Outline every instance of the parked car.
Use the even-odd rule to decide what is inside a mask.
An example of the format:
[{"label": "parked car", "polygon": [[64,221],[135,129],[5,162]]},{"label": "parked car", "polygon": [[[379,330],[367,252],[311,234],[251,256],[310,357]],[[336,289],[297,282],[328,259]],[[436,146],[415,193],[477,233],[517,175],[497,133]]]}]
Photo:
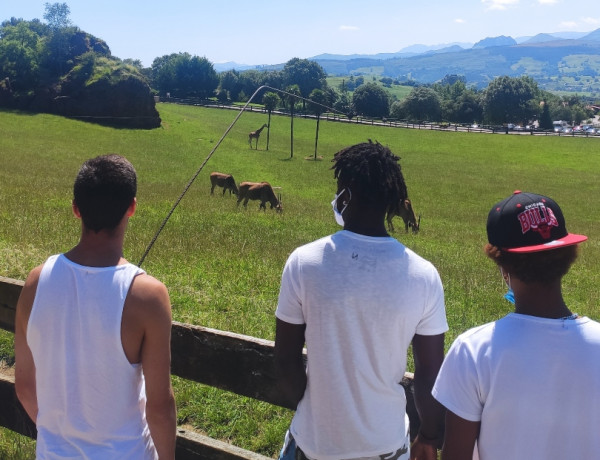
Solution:
[{"label": "parked car", "polygon": [[573,133],[573,129],[570,127],[566,126],[562,128],[562,133],[565,134],[569,134]]},{"label": "parked car", "polygon": [[554,132],[557,133],[562,133],[563,131],[563,127],[559,126],[554,126]]},{"label": "parked car", "polygon": [[595,128],[593,127],[589,127],[585,129],[585,131],[587,134],[596,135],[598,132],[599,131]]}]

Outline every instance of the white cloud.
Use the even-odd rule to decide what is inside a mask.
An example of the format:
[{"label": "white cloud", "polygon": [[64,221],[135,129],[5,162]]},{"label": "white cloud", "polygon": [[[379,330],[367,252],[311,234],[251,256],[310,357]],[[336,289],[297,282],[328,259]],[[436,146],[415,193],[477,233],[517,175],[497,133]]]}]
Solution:
[{"label": "white cloud", "polygon": [[538,0],[538,3],[541,5],[546,5],[557,4],[558,2],[558,0]]},{"label": "white cloud", "polygon": [[597,25],[600,24],[600,18],[585,17],[587,18],[583,18],[582,21],[587,24],[593,25]]},{"label": "white cloud", "polygon": [[464,19],[458,18],[454,20],[455,23],[462,24],[466,23],[466,21]]},{"label": "white cloud", "polygon": [[573,29],[577,28],[577,23],[574,21],[564,21],[559,24],[559,27],[566,29]]},{"label": "white cloud", "polygon": [[487,5],[487,10],[501,10],[499,11],[505,10],[509,7],[518,5],[520,0],[482,0],[482,4]]},{"label": "white cloud", "polygon": [[341,25],[339,28],[339,30],[344,31],[355,31],[359,30],[359,27],[355,26]]}]

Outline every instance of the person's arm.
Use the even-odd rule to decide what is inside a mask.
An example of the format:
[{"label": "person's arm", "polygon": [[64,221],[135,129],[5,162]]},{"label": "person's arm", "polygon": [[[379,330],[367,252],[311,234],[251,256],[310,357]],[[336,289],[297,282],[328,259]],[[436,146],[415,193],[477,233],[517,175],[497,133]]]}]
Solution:
[{"label": "person's arm", "polygon": [[445,439],[442,454],[442,460],[472,460],[476,441],[479,435],[481,423],[466,420],[460,417],[449,410],[446,411]]},{"label": "person's arm", "polygon": [[420,429],[411,447],[411,459],[418,459],[435,460],[437,456],[437,448],[441,447],[444,428],[444,416],[445,408],[433,398],[431,391],[444,358],[444,334],[428,336],[415,334],[412,343],[415,369],[414,378],[414,394],[416,407],[420,418]]},{"label": "person's arm", "polygon": [[32,353],[28,345],[26,336],[28,323],[34,300],[40,273],[43,266],[39,266],[30,272],[25,282],[17,303],[15,323],[15,387],[17,396],[32,421],[36,423],[38,410],[36,386],[35,369]]},{"label": "person's arm", "polygon": [[306,326],[305,324],[291,324],[276,318],[275,360],[276,371],[281,389],[290,407],[295,408],[303,396],[306,388],[307,378],[303,358],[303,349],[305,341],[304,333]]},{"label": "person's arm", "polygon": [[171,361],[171,352],[170,345],[172,321],[170,300],[165,286],[153,278],[146,275],[141,275],[142,279],[135,280],[133,285],[138,293],[142,291],[143,312],[144,333],[141,350],[141,362],[144,373],[147,399],[146,410],[146,415],[151,435],[160,460],[173,460],[175,456],[176,430],[176,405],[171,383],[170,367]]}]

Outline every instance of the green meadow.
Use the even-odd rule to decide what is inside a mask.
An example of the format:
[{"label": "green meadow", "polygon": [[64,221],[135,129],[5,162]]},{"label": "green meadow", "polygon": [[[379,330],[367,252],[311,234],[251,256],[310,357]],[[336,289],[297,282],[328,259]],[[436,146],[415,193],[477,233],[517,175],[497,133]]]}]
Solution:
[{"label": "green meadow", "polygon": [[[400,158],[414,210],[421,216],[421,232],[407,235],[399,219],[393,236],[435,264],[444,283],[449,326],[446,345],[467,328],[497,319],[512,309],[503,298],[506,289],[498,270],[483,254],[487,213],[493,204],[518,189],[549,195],[561,205],[570,231],[590,236],[564,283],[564,297],[572,310],[600,321],[599,283],[600,244],[598,178],[600,171],[600,139],[438,132],[321,121],[315,161],[315,120],[294,118],[294,149],[290,157],[290,117],[272,116],[268,152],[266,148],[267,130],[262,131],[257,151],[248,147],[248,133],[267,122],[267,115],[251,112],[244,113],[201,170],[153,245],[141,268],[165,282],[170,292],[175,320],[274,340],[274,318],[281,272],[288,254],[297,246],[338,230],[330,204],[336,189],[330,162],[335,152],[346,146],[371,139],[389,146]],[[157,106],[163,121],[162,127],[151,131],[115,129],[49,115],[0,111],[0,276],[24,280],[29,270],[43,262],[48,255],[70,249],[79,239],[79,223],[71,214],[72,182],[83,160],[108,152],[121,153],[131,160],[138,172],[138,211],[131,220],[125,242],[125,257],[137,264],[169,211],[236,116],[238,112],[161,103]],[[179,424],[268,456],[276,456],[292,412],[174,377]],[[283,214],[259,211],[257,201],[238,208],[234,195],[210,194],[209,174],[213,171],[232,173],[238,183],[245,180],[270,182],[282,194]],[[32,443],[1,429],[0,434],[0,458],[31,458]],[[14,362],[12,333],[0,332],[0,359],[9,365]]]}]

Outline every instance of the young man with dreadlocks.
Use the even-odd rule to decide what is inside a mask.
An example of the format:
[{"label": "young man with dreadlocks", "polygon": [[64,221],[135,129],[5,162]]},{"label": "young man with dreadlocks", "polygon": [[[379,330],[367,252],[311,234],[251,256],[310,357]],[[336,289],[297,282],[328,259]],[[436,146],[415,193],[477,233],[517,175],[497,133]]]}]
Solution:
[{"label": "young man with dreadlocks", "polygon": [[26,280],[17,304],[15,333],[16,391],[23,406],[37,427],[36,455],[38,459],[135,460],[174,460],[176,425],[175,405],[170,377],[170,349],[171,309],[167,289],[163,284],[123,258],[123,243],[127,225],[136,208],[137,179],[135,169],[125,158],[115,154],[100,156],[87,161],[81,167],[74,183],[73,213],[81,222],[81,236],[77,245],[68,252],[49,257],[44,264],[32,270]]},{"label": "young man with dreadlocks", "polygon": [[[397,157],[386,147],[370,141],[343,149],[334,155],[334,176],[337,180],[337,192],[332,204],[336,220],[343,230],[298,248],[289,256],[283,272],[276,318],[275,358],[282,388],[291,406],[297,408],[279,458],[326,460],[355,459],[436,459],[436,450],[443,428],[443,407],[433,399],[430,392],[444,355],[444,333],[448,328],[445,315],[443,288],[437,270],[428,262],[387,234],[385,220],[387,212],[407,197],[407,190]],[[411,447],[404,389],[400,383],[406,371],[407,351],[412,342],[415,370],[414,380],[415,400],[421,421],[420,429]],[[306,371],[303,362],[303,347],[306,342],[308,356]]]}]

